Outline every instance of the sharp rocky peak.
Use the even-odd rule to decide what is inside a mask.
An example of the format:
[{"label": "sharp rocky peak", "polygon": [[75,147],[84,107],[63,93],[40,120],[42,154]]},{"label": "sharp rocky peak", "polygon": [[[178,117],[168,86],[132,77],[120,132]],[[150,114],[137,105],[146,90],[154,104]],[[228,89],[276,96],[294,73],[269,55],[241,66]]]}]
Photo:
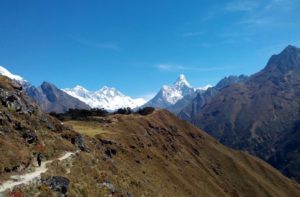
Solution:
[{"label": "sharp rocky peak", "polygon": [[187,80],[184,74],[180,74],[176,81],[174,83],[175,86],[179,87],[186,86],[191,88],[191,86]]},{"label": "sharp rocky peak", "polygon": [[280,54],[274,55],[271,57],[266,67],[267,70],[278,70],[282,73],[285,73],[294,70],[300,70],[300,48],[290,45],[286,47]]}]

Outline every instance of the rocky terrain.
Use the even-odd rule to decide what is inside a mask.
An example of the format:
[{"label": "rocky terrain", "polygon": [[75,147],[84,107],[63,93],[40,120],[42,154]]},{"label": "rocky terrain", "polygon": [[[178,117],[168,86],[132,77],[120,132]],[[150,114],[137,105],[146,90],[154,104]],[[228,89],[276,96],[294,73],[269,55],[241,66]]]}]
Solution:
[{"label": "rocky terrain", "polygon": [[288,176],[300,182],[300,147],[299,138],[300,132],[299,128],[300,106],[300,49],[293,46],[289,46],[279,54],[271,57],[266,67],[261,71],[253,75],[243,83],[234,84],[224,88],[207,104],[201,108],[197,114],[194,114],[190,121],[206,131],[210,134],[218,139],[224,144],[237,149],[245,150],[267,161]]},{"label": "rocky terrain", "polygon": [[[4,196],[22,196],[26,197],[39,196],[68,196],[72,197],[83,196],[222,196],[299,196],[300,192],[299,184],[285,177],[272,167],[261,160],[247,154],[227,148],[199,129],[184,121],[180,120],[169,112],[162,110],[150,111],[146,113],[124,115],[120,114],[111,114],[103,116],[91,117],[81,121],[77,120],[70,120],[63,123],[56,119],[42,112],[23,92],[21,86],[5,77],[0,77],[1,120],[0,149],[1,153],[0,164],[0,193]],[[42,155],[42,167],[37,167],[38,155]],[[85,131],[92,128],[88,135],[84,135]]]},{"label": "rocky terrain", "polygon": [[[15,180],[18,174],[28,173],[32,172],[37,164],[36,158],[39,153],[43,155],[43,160],[54,158],[62,154],[66,151],[75,151],[77,148],[73,139],[78,138],[80,135],[70,130],[63,127],[59,121],[41,111],[39,107],[31,101],[29,97],[25,95],[20,84],[3,76],[0,76],[0,98],[1,102],[0,109],[0,155],[0,190],[2,194],[3,190],[2,183],[6,188],[5,182],[10,179],[10,176],[15,175],[12,179]],[[47,176],[46,177],[51,178],[51,176]]]}]

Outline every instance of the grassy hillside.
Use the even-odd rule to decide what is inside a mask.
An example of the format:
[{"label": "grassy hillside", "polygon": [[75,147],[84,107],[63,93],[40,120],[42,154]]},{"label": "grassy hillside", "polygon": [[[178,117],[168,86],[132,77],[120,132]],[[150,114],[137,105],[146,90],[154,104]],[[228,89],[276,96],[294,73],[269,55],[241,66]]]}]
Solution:
[{"label": "grassy hillside", "polygon": [[[285,177],[279,172],[261,160],[242,152],[232,150],[225,147],[209,136],[202,131],[187,123],[179,120],[167,111],[159,110],[148,116],[132,115],[113,115],[106,118],[108,123],[100,123],[95,120],[87,122],[85,121],[70,121],[65,124],[72,125],[78,132],[89,133],[90,137],[94,135],[90,148],[100,150],[93,156],[93,160],[100,160],[107,162],[98,173],[108,173],[107,180],[114,184],[119,191],[129,191],[136,196],[296,196],[300,196],[300,189],[298,184]],[[81,166],[90,165],[89,155],[85,155],[87,160],[80,160]],[[105,156],[98,155],[102,150]],[[94,169],[99,169],[95,163]],[[92,176],[92,174],[86,175],[82,174],[82,176]],[[73,171],[77,174],[79,171]]]},{"label": "grassy hillside", "polygon": [[[300,185],[285,177],[276,170],[264,162],[245,153],[234,151],[223,146],[214,139],[190,124],[180,120],[167,111],[158,110],[149,115],[142,116],[138,114],[124,115],[117,114],[90,118],[80,121],[73,120],[62,123],[56,119],[44,113],[23,94],[21,86],[4,77],[0,77],[0,154],[0,196],[27,197],[53,197],[58,196],[81,197],[123,196],[127,197],[138,196],[177,196],[181,197],[190,196],[289,196],[300,196]],[[42,167],[38,168],[41,172],[37,172],[38,154],[42,155]],[[11,191],[8,186],[18,183]],[[24,177],[30,181],[22,182],[21,177]],[[34,174],[33,178],[29,177]]]}]

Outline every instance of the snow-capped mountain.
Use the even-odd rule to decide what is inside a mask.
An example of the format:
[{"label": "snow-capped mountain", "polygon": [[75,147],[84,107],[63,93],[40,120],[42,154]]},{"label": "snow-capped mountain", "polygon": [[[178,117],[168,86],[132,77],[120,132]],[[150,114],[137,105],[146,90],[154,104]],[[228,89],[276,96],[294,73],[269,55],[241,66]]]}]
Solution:
[{"label": "snow-capped mountain", "polygon": [[196,90],[197,92],[197,90],[201,91],[205,91],[209,88],[212,88],[214,86],[210,85],[206,85],[202,87],[195,88]]},{"label": "snow-capped mountain", "polygon": [[125,95],[119,91],[114,88],[107,87],[105,86],[99,90],[94,92],[88,90],[80,86],[75,86],[75,87],[70,89],[70,88],[63,89],[66,93],[84,102],[93,108],[104,108],[104,109],[112,111],[117,109],[126,107],[135,108],[140,106],[146,103],[146,101],[145,100],[141,98],[133,99],[130,97]]},{"label": "snow-capped mountain", "polygon": [[21,76],[13,74],[5,68],[2,66],[0,66],[0,75],[6,76],[7,77],[13,80],[15,80],[22,84],[29,83],[21,77]]},{"label": "snow-capped mountain", "polygon": [[195,90],[189,83],[183,74],[181,74],[175,82],[171,85],[164,85],[154,98],[149,101],[149,102],[144,105],[147,106],[155,107],[159,108],[167,108],[173,105],[183,98],[184,96],[192,94],[196,91]]},{"label": "snow-capped mountain", "polygon": [[59,113],[67,111],[67,110],[72,108],[72,109],[76,108],[77,109],[89,109],[89,106],[84,103],[76,98],[73,97],[67,94],[59,89],[53,84],[46,82],[44,82],[41,86],[37,87],[34,86],[30,83],[21,77],[21,76],[13,74],[5,68],[1,66],[0,67],[0,74],[9,78],[16,81],[21,84],[25,93],[30,97],[31,97],[33,101],[40,106],[43,111],[48,112],[57,112]]},{"label": "snow-capped mountain", "polygon": [[195,91],[186,79],[184,75],[182,73],[178,78],[174,83],[174,84],[170,86],[165,84],[157,95],[157,97],[154,97],[152,101],[154,101],[155,103],[156,98],[159,104],[159,106],[161,102],[166,105],[166,106],[170,104],[172,105],[179,101],[180,100],[186,95],[191,94]]},{"label": "snow-capped mountain", "polygon": [[191,101],[195,98],[198,93],[202,93],[206,91],[207,89],[211,87],[211,85],[208,85],[203,87],[193,88],[187,80],[185,76],[182,73],[175,82],[171,85],[164,85],[156,95],[156,96],[144,105],[144,107],[148,106],[158,108],[162,108],[167,109],[176,114]]}]

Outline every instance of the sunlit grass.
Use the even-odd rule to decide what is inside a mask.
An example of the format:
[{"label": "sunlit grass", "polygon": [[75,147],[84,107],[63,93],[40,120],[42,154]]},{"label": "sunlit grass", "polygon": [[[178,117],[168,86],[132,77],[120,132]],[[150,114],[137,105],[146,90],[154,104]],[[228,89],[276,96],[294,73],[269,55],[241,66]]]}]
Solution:
[{"label": "sunlit grass", "polygon": [[63,123],[68,126],[72,126],[74,130],[82,134],[87,135],[92,137],[98,134],[110,133],[109,132],[109,131],[103,129],[99,124],[100,123],[85,121],[67,121]]}]

